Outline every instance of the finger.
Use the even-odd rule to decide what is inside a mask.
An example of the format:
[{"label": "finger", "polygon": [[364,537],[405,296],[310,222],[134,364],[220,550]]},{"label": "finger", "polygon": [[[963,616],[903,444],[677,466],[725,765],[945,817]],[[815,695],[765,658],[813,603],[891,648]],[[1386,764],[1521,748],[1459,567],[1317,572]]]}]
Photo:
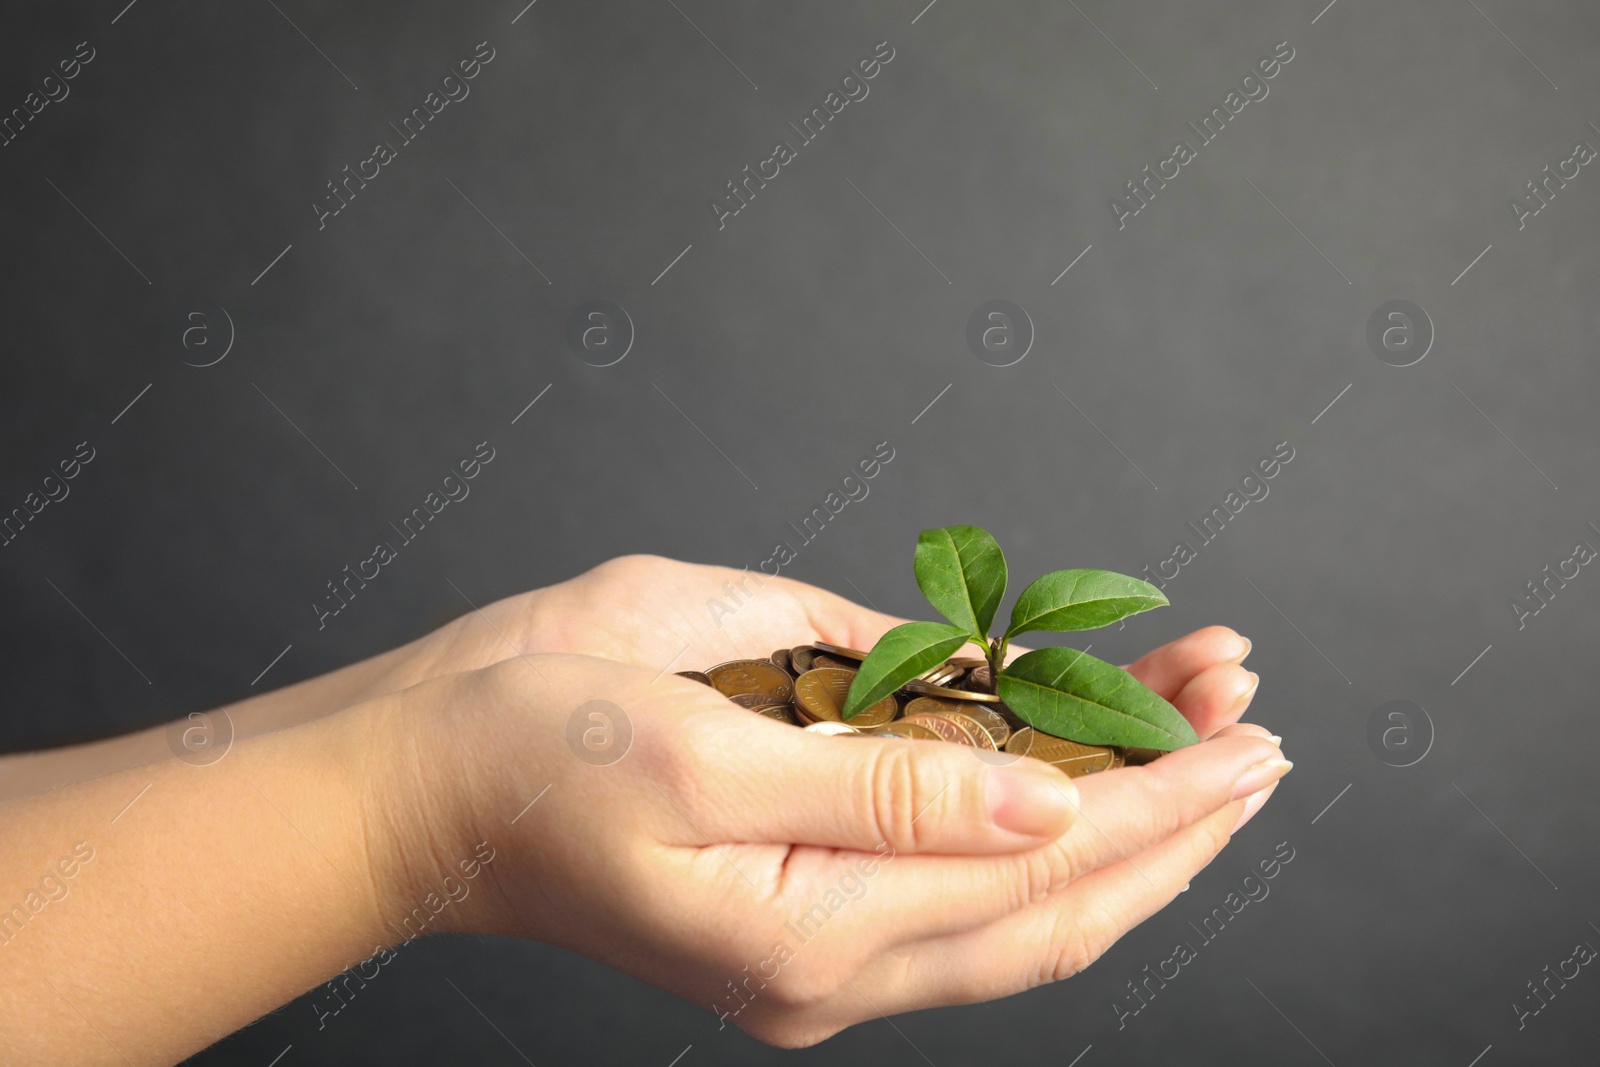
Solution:
[{"label": "finger", "polygon": [[[854,854],[796,848],[787,861],[785,894],[804,906],[832,890],[851,900],[867,897],[831,928],[846,952],[873,952],[883,947],[979,927],[1029,906],[1102,866],[1124,861],[1226,806],[1234,806],[1234,799],[1257,792],[1286,769],[1276,745],[1248,728],[1235,728],[1236,734],[1183,750],[1142,768],[1129,768],[1078,781],[1077,820],[1058,841],[1009,856],[909,856],[879,837],[873,846],[844,843]],[[767,782],[783,797],[819,797],[802,805],[753,802],[765,814],[759,829],[735,840],[804,840],[838,846],[838,822],[792,821],[785,813],[813,816],[838,810],[825,797],[847,793],[818,792],[815,781],[795,794],[795,784]],[[941,756],[938,745],[909,742],[846,741],[819,736],[834,749],[867,746],[914,751],[921,747]],[[1047,768],[1046,788],[1068,803],[1075,782],[1055,770]],[[1022,759],[1014,766],[990,766],[966,754],[956,771],[975,764],[993,774],[1038,762]],[[709,798],[709,811],[726,807],[724,798]],[[934,800],[917,823],[927,822],[939,802]],[[820,921],[835,910],[813,910]],[[695,820],[715,823],[715,813]],[[925,832],[942,833],[936,823]]]},{"label": "finger", "polygon": [[1147,686],[1169,701],[1191,680],[1203,671],[1218,664],[1239,662],[1249,653],[1251,642],[1224,626],[1210,626],[1186,635],[1148,653],[1126,668]]},{"label": "finger", "polygon": [[1220,728],[1208,741],[1233,736],[1251,736],[1268,739],[1281,746],[1282,738],[1273,734],[1266,728],[1256,723],[1235,723]]},{"label": "finger", "polygon": [[1172,752],[1148,765],[1121,769],[1080,779],[1075,824],[1041,853],[1049,868],[1047,893],[1081,880],[1097,870],[1121,862],[1135,862],[1131,858],[1277,781],[1292,768],[1274,739],[1261,736],[1260,727],[1238,726],[1212,740]]},{"label": "finger", "polygon": [[1259,676],[1233,663],[1224,663],[1205,669],[1189,681],[1177,694],[1172,702],[1191,724],[1202,739],[1209,737],[1218,730],[1237,721],[1248,707],[1259,682]]},{"label": "finger", "polygon": [[864,988],[874,983],[883,992],[873,997],[884,1012],[990,1000],[1071,976],[1087,967],[1107,951],[1122,935],[1167,905],[1227,845],[1230,830],[1244,805],[1236,801],[1132,859],[1104,868],[1042,902],[981,929],[909,948],[879,973],[861,974],[855,981]]},{"label": "finger", "polygon": [[[1037,848],[1064,833],[1071,823],[1078,793],[1071,780],[1037,760],[980,759],[973,749],[941,742],[814,735],[734,708],[693,714],[674,724],[667,758],[675,764],[666,778],[707,842],[792,843],[871,851],[883,844],[898,853],[992,854]],[[702,688],[697,700],[719,701]]]},{"label": "finger", "polygon": [[[883,842],[897,852],[963,854],[1022,852],[1049,843],[1052,888],[1141,850],[1238,797],[1257,791],[1289,769],[1276,743],[1245,731],[1175,751],[1151,763],[1074,780],[1033,759],[991,762],[962,747],[929,742],[815,736],[750,718],[721,723],[715,742],[731,755],[699,769],[696,800],[707,809],[705,832],[730,841],[790,842],[870,851]],[[1038,879],[1038,872],[1023,865],[990,867],[999,888]]]},{"label": "finger", "polygon": [[1230,833],[1235,836],[1255,815],[1265,804],[1277,787],[1279,782],[1275,782],[1247,798],[1245,806]]},{"label": "finger", "polygon": [[[1244,807],[1231,832],[1235,836],[1265,804],[1277,787],[1279,780],[1247,796]],[[1281,747],[1281,739],[1275,735],[1270,735],[1266,729],[1255,724],[1241,723],[1224,727],[1216,736],[1248,735],[1267,738]]]},{"label": "finger", "polygon": [[[1288,767],[1274,741],[1264,737],[1259,727],[1239,727],[1211,744],[1190,747],[1147,766],[1085,778],[1079,782],[1078,820],[1062,837],[1044,847],[1003,857],[901,856],[879,844],[876,852],[888,859],[872,871],[873,900],[853,910],[846,945],[870,950],[982,926],[1033,904],[1098,869],[1130,859],[1226,807],[1238,818],[1238,798],[1261,795],[1267,783],[1278,779]],[[790,857],[794,873],[831,887],[853,855],[834,853],[819,863]],[[849,887],[866,892],[866,882],[851,876]],[[1072,782],[1057,772],[1058,785]]]}]

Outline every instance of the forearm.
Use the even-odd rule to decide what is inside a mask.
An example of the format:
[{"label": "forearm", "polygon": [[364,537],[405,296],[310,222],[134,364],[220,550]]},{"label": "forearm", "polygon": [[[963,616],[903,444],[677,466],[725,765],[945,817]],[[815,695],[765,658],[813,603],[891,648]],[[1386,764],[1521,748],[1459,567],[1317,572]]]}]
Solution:
[{"label": "forearm", "polygon": [[166,759],[190,748],[202,763],[212,754],[200,752],[196,746],[223,743],[230,732],[234,741],[313,721],[365,700],[412,685],[429,675],[437,636],[431,634],[406,645],[320,676],[169,723],[103,740],[46,750],[0,756],[0,802]]},{"label": "forearm", "polygon": [[[7,1010],[0,1014],[0,1060],[8,1064],[123,1063],[123,1052],[142,1062],[176,1062],[403,937],[384,917],[383,861],[373,868],[397,812],[376,812],[396,744],[371,705],[306,726],[240,742],[217,764],[198,768],[172,759],[0,805],[7,832],[0,839],[0,991]],[[193,1011],[195,989],[205,991],[205,1011]]]}]

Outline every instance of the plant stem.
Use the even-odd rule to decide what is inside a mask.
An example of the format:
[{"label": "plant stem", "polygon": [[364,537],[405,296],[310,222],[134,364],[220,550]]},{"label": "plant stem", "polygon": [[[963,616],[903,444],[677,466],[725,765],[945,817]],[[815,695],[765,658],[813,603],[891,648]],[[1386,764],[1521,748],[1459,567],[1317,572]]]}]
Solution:
[{"label": "plant stem", "polygon": [[987,659],[991,672],[991,681],[998,689],[998,678],[1005,659],[1008,643],[1004,636],[991,638],[988,648]]}]

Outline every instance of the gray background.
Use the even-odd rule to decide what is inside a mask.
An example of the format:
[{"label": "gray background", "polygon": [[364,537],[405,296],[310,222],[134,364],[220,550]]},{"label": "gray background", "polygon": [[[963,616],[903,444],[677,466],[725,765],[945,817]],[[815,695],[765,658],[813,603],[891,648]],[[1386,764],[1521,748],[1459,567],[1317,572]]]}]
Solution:
[{"label": "gray background", "polygon": [[[18,749],[106,735],[236,699],[287,644],[262,686],[311,676],[407,640],[463,610],[447,577],[478,602],[544,584],[630,550],[753,567],[880,440],[897,458],[799,557],[790,573],[896,613],[923,615],[908,558],[919,528],[972,521],[994,530],[1019,576],[1071,565],[1137,571],[1156,562],[1279,441],[1296,458],[1167,589],[1174,606],[1097,637],[1096,654],[1114,660],[1213,621],[1252,636],[1262,685],[1251,716],[1281,731],[1297,772],[1189,892],[1073,980],[999,1003],[866,1024],[802,1054],[767,1050],[692,1007],[587,961],[531,943],[437,938],[411,946],[325,1031],[302,999],[195,1059],[199,1063],[303,1063],[524,1062],[445,979],[452,979],[532,1062],[677,1062],[1012,1063],[1104,1063],[1574,1063],[1591,1057],[1598,978],[1585,973],[1519,1032],[1510,1003],[1596,929],[1591,665],[1600,579],[1586,570],[1521,631],[1507,602],[1598,522],[1592,404],[1599,178],[1588,166],[1520,233],[1506,201],[1595,132],[1597,12],[1588,5],[1500,0],[1176,3],[645,3],[336,4],[98,2],[7,6],[0,16],[0,108],[9,111],[85,38],[98,55],[0,156],[7,351],[0,374],[0,507],[9,511],[82,439],[98,457],[1,555],[6,744]],[[481,439],[500,456],[418,544],[321,633],[308,604]],[[747,210],[719,232],[706,202],[885,39],[897,57]],[[1107,201],[1286,39],[1297,52],[1270,88],[1119,233]],[[310,204],[484,39],[498,52],[476,82],[320,233]],[[1284,840],[1296,859],[1156,1000],[1119,1032],[1111,1003]],[[639,336],[621,364],[587,367],[564,344],[566,317],[590,298],[625,306]],[[992,297],[1024,306],[1038,335],[1024,361],[998,370],[967,350],[967,316]],[[1366,319],[1392,297],[1425,307],[1439,335],[1425,360],[1395,369],[1367,349]],[[1394,698],[1425,707],[1437,734],[1423,762],[1395,769],[1368,748],[1368,716]],[[237,340],[223,363],[197,370],[163,337],[168,324],[206,300],[228,309]]]}]

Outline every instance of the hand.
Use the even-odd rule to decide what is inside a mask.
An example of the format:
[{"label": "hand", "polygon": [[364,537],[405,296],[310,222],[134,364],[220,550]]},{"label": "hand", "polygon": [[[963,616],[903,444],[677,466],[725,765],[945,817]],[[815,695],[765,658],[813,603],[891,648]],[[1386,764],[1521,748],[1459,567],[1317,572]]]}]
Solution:
[{"label": "hand", "polygon": [[[655,613],[646,594],[623,622],[589,635],[576,628],[560,639],[650,661],[638,668],[579,655],[538,653],[416,687],[388,702],[402,708],[388,723],[411,755],[382,810],[422,810],[418,820],[380,837],[378,882],[394,919],[410,912],[485,841],[496,851],[475,892],[439,916],[448,928],[535,937],[584,953],[700,1004],[767,1042],[799,1047],[882,1013],[999,997],[1075,973],[1175,895],[1205,866],[1287,769],[1277,745],[1261,728],[1233,725],[1254,691],[1254,677],[1237,665],[1249,645],[1222,627],[1201,631],[1145,656],[1130,669],[1183,711],[1206,741],[1151,763],[1073,781],[1034,760],[984,761],[967,749],[935,743],[814,736],[737,709],[707,688],[665,673],[647,634],[674,617]],[[715,634],[690,621],[671,638],[708,641],[716,657],[746,655],[811,638],[868,644],[876,619],[814,591],[772,599],[772,617],[751,606],[747,633],[760,644],[718,646]],[[567,722],[579,706],[596,699],[617,705],[632,725],[631,749],[608,766],[585,762],[567,745]],[[704,590],[690,580],[693,599],[676,617],[683,621]]]}]

